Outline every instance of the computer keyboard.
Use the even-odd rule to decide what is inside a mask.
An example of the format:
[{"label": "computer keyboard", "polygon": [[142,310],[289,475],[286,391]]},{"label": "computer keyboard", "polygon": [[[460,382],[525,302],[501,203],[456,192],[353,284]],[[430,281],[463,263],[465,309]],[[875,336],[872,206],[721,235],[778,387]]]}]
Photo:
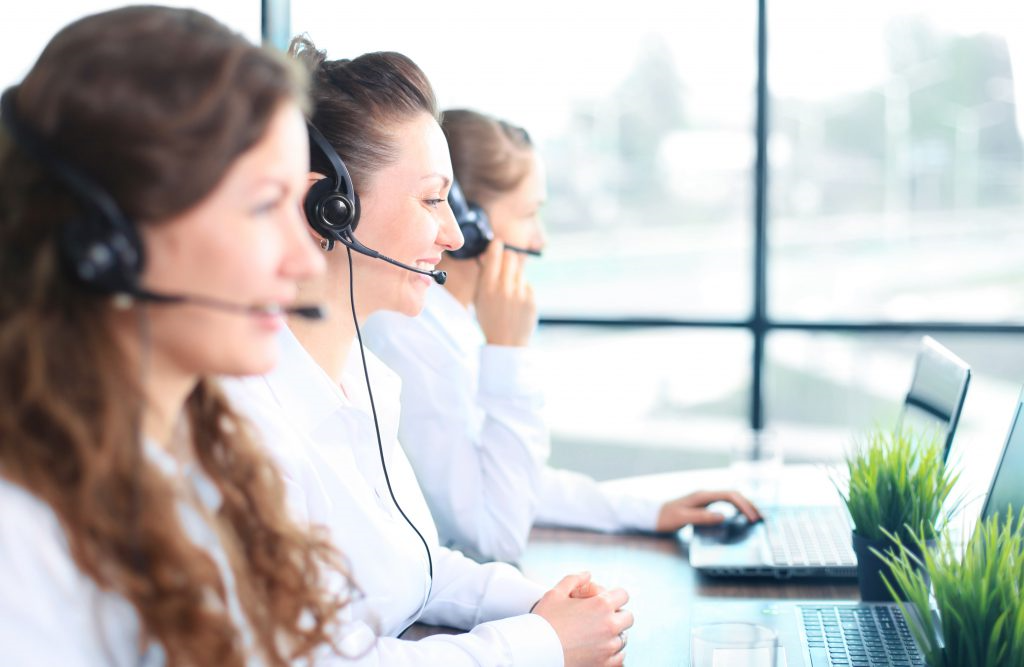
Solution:
[{"label": "computer keyboard", "polygon": [[824,605],[800,605],[801,619],[813,667],[862,667],[887,666],[916,667],[925,665],[924,659],[916,644],[901,612],[896,605]]},{"label": "computer keyboard", "polygon": [[810,507],[776,508],[765,516],[765,529],[774,564],[780,567],[818,566],[823,567],[856,567],[856,557],[852,548],[851,530],[848,518],[842,507]]}]

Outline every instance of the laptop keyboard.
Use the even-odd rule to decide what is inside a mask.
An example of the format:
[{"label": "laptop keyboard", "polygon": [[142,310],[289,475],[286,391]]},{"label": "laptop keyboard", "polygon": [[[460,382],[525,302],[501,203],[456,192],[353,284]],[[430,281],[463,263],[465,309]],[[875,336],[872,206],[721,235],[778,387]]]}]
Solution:
[{"label": "laptop keyboard", "polygon": [[917,647],[901,612],[896,605],[827,605],[800,605],[801,618],[813,667],[866,667],[894,665],[904,667],[925,666],[924,658]]},{"label": "laptop keyboard", "polygon": [[839,506],[814,508],[776,508],[765,516],[765,529],[774,565],[782,567],[812,566],[833,567],[856,567],[856,557],[852,549],[851,528],[844,509]]}]

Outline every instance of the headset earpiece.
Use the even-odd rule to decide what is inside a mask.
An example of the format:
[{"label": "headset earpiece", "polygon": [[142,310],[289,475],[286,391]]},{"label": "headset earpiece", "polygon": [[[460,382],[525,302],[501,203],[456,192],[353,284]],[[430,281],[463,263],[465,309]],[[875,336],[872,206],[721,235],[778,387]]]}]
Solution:
[{"label": "headset earpiece", "polygon": [[494,236],[488,217],[482,207],[466,199],[457,181],[453,181],[448,196],[448,201],[464,238],[464,244],[456,250],[448,251],[450,256],[457,259],[469,259],[477,257],[484,253]]},{"label": "headset earpiece", "polygon": [[312,185],[306,195],[304,202],[304,211],[308,223],[327,243],[327,250],[333,249],[334,243],[350,239],[358,223],[360,215],[359,200],[354,188],[349,172],[338,154],[326,139],[312,123],[307,122],[310,144],[310,156],[311,170],[327,176]]},{"label": "headset earpiece", "polygon": [[58,242],[62,263],[73,278],[89,288],[105,294],[133,294],[138,291],[139,279],[143,265],[142,243],[134,226],[128,225],[123,227],[111,224],[107,218],[98,214],[88,212],[82,216],[64,223],[60,231]]},{"label": "headset earpiece", "polygon": [[144,264],[144,248],[135,225],[121,210],[112,196],[83,172],[54,153],[42,138],[26,125],[17,113],[15,102],[16,86],[5,91],[0,101],[0,117],[6,130],[19,149],[36,161],[71,192],[82,210],[80,215],[63,223],[59,233],[58,249],[62,264],[71,276],[85,286],[100,292],[110,294],[122,293],[137,294],[139,280]]},{"label": "headset earpiece", "polygon": [[359,217],[358,200],[354,201],[335,190],[334,184],[330,178],[324,178],[314,183],[308,191],[304,201],[304,210],[307,221],[314,230],[328,243],[329,249],[333,249],[333,245],[343,237],[350,237]]}]

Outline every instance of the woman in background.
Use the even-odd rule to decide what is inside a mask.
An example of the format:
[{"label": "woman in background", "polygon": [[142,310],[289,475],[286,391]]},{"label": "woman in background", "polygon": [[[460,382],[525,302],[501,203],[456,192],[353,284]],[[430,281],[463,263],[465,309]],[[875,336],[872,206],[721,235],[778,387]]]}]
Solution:
[{"label": "woman in background", "polygon": [[285,60],[264,52],[200,12],[154,7],[130,7],[83,18],[54,36],[22,83],[3,94],[0,139],[0,664],[7,666],[291,665],[293,660],[329,652],[348,584],[332,546],[295,525],[286,517],[282,480],[211,377],[266,372],[276,362],[281,313],[296,297],[296,282],[324,269],[298,212],[307,172],[303,85]]},{"label": "woman in background", "polygon": [[[307,39],[296,38],[290,51],[310,68],[313,78],[311,185],[305,208],[314,234],[324,250],[328,273],[303,285],[303,297],[330,305],[331,317],[317,327],[294,321],[282,335],[283,361],[274,372],[233,384],[231,394],[263,430],[269,443],[300,441],[302,448],[280,447],[294,507],[314,523],[325,525],[349,561],[364,597],[352,604],[353,621],[377,627],[383,636],[368,650],[365,660],[379,665],[516,666],[621,665],[632,614],[622,608],[628,597],[621,589],[603,591],[584,575],[572,575],[548,592],[505,563],[481,565],[440,545],[431,516],[397,436],[400,415],[397,378],[385,365],[360,347],[358,324],[372,313],[385,310],[412,316],[419,312],[433,272],[444,251],[460,247],[463,241],[445,199],[453,176],[446,142],[440,127],[433,90],[423,72],[409,59],[397,53],[368,53],[352,60],[330,60]],[[409,641],[397,638],[415,621],[464,629],[468,632]]]},{"label": "woman in background", "polygon": [[381,312],[366,323],[366,343],[402,380],[402,417],[399,434],[437,523],[442,543],[486,559],[516,561],[522,556],[532,524],[538,523],[609,532],[630,530],[670,532],[687,525],[718,524],[724,516],[705,508],[714,501],[729,501],[752,521],[760,518],[755,506],[735,491],[699,491],[664,503],[608,489],[584,474],[548,467],[549,438],[542,412],[543,397],[528,345],[537,322],[534,294],[523,273],[528,250],[538,254],[546,242],[539,211],[546,197],[543,164],[524,129],[470,110],[444,111],[442,126],[449,145],[455,177],[468,201],[484,209],[496,239],[459,259],[448,253],[438,266],[449,274],[444,287],[430,287],[422,315],[414,319]]}]

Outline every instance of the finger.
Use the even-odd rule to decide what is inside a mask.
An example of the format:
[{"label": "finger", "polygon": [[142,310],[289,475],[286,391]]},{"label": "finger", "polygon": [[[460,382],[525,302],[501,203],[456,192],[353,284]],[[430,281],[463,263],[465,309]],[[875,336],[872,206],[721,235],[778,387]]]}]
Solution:
[{"label": "finger", "polygon": [[606,590],[604,587],[592,581],[588,581],[579,585],[570,593],[570,597],[583,599],[596,596]]},{"label": "finger", "polygon": [[635,619],[633,613],[627,610],[622,609],[613,614],[613,625],[618,633],[622,633],[633,626]]},{"label": "finger", "polygon": [[501,258],[502,264],[501,269],[500,282],[509,292],[513,294],[517,293],[523,276],[521,255],[514,252],[505,252]]},{"label": "finger", "polygon": [[555,585],[552,590],[566,597],[571,597],[574,590],[589,583],[591,576],[589,572],[580,572],[582,573],[567,575]]},{"label": "finger", "polygon": [[698,509],[688,511],[684,515],[684,519],[683,524],[689,523],[695,526],[711,526],[721,524],[725,518],[723,514],[706,510]]},{"label": "finger", "polygon": [[715,492],[703,490],[699,490],[682,497],[676,500],[688,506],[695,507],[705,506],[717,500],[721,500],[720,492]]},{"label": "finger", "polygon": [[751,521],[757,521],[761,519],[761,515],[751,501],[738,492],[731,491],[725,499],[731,503]]},{"label": "finger", "polygon": [[706,506],[714,502],[721,501],[726,501],[733,505],[751,521],[760,521],[761,515],[751,502],[741,494],[735,491],[719,490],[717,491],[699,491],[689,495],[682,499],[691,501],[693,506]]},{"label": "finger", "polygon": [[503,246],[500,240],[495,239],[489,243],[483,255],[480,256],[480,261],[482,268],[480,279],[483,283],[493,285],[499,278],[504,259]]},{"label": "finger", "polygon": [[600,594],[607,602],[611,608],[617,610],[627,603],[629,599],[628,593],[623,588],[616,588],[607,590]]}]

